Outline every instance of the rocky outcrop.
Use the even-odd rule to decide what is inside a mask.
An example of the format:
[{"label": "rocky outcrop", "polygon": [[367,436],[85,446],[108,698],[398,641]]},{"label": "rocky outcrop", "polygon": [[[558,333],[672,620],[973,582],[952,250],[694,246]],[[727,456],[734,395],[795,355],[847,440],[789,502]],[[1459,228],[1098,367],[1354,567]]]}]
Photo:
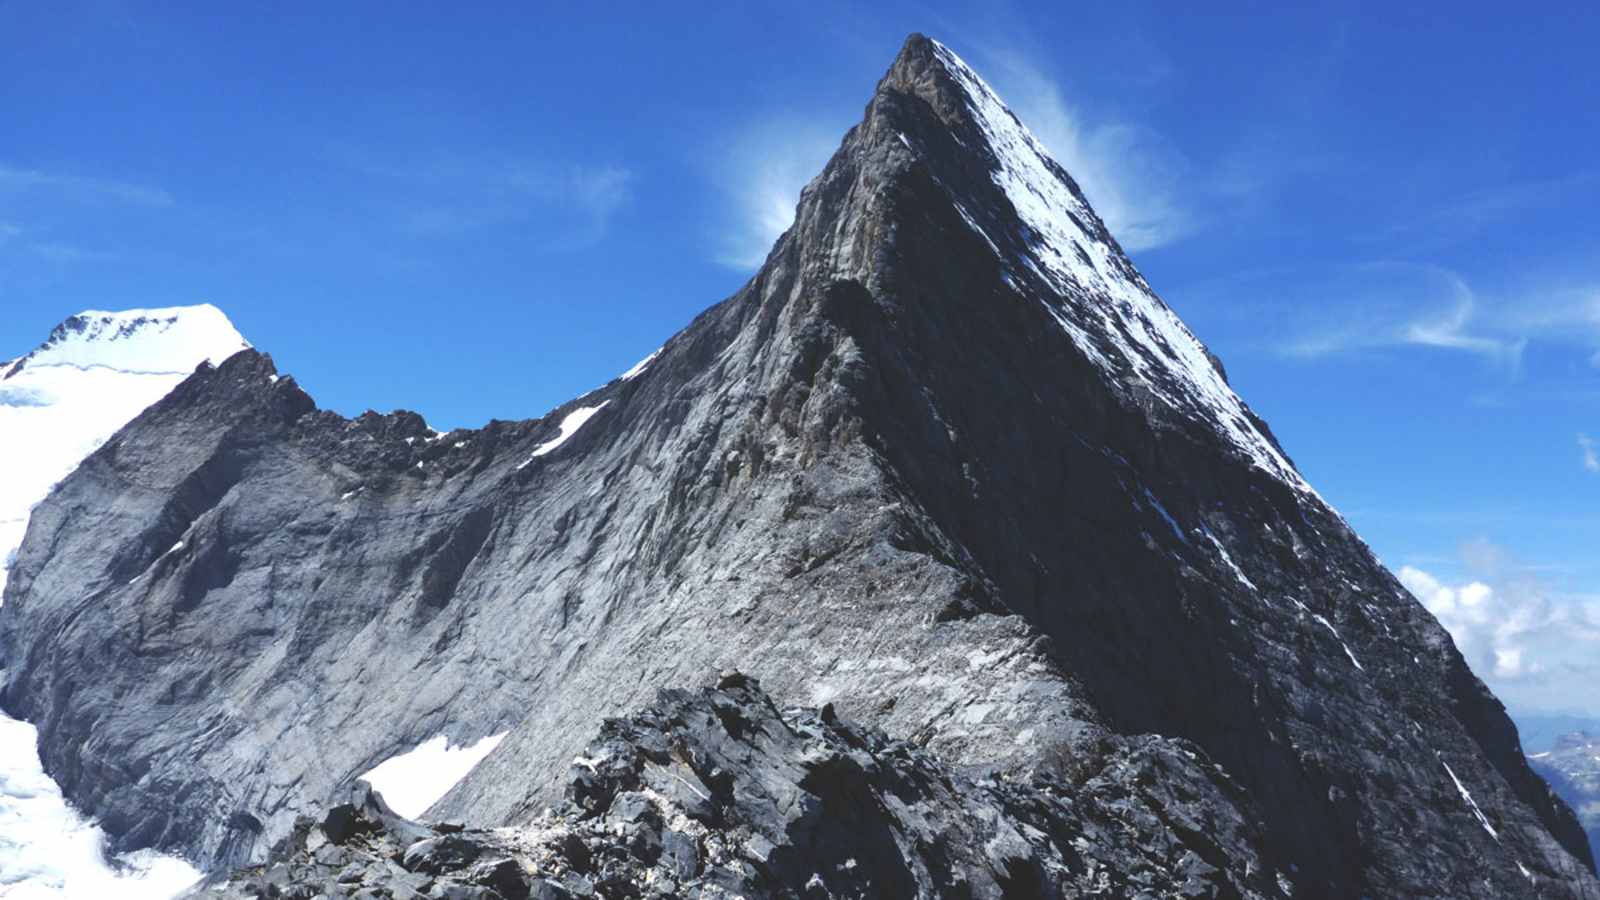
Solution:
[{"label": "rocky outcrop", "polygon": [[[482,829],[527,826],[557,799],[566,766],[601,721],[648,705],[659,686],[703,684],[704,673],[735,667],[755,675],[782,705],[823,707],[914,745],[954,770],[1081,787],[1147,747],[1152,767],[1189,745],[1243,792],[1214,786],[1199,802],[1253,828],[1227,832],[1209,866],[1224,873],[1249,860],[1302,896],[1600,897],[1582,829],[1522,758],[1513,726],[1440,627],[1301,478],[1266,427],[1228,387],[1220,366],[1145,283],[1071,181],[967,67],[934,41],[911,39],[755,278],[670,340],[650,364],[536,420],[436,436],[410,413],[344,419],[323,410],[254,350],[203,370],[109,441],[35,510],[0,611],[7,709],[38,723],[46,767],[122,846],[159,845],[219,867],[254,861],[378,761],[442,732],[461,742],[511,732],[429,815]],[[1154,794],[1149,815],[1174,830],[1186,815]],[[1195,773],[1159,776],[1201,789]]]},{"label": "rocky outcrop", "polygon": [[916,747],[839,719],[832,708],[780,711],[753,681],[728,672],[712,690],[663,692],[654,706],[634,716],[606,722],[597,741],[573,762],[562,803],[524,827],[488,829],[420,825],[397,817],[372,790],[362,787],[318,821],[302,818],[265,863],[195,892],[195,896],[254,897],[536,898],[603,897],[1075,897],[1079,896],[1284,897],[1275,879],[1243,848],[1260,845],[1258,823],[1238,818],[1243,793],[1191,746],[1154,737],[1110,745],[1096,772],[1076,782],[963,776]]}]

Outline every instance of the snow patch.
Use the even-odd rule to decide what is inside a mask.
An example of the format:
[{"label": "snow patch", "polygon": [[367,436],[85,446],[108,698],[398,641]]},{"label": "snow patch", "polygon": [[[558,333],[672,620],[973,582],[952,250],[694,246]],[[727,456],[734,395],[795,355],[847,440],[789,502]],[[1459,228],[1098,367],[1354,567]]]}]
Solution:
[{"label": "snow patch", "polygon": [[429,739],[410,751],[390,758],[359,777],[379,792],[394,811],[407,818],[416,819],[458,783],[502,742],[509,731],[483,738],[468,746],[451,746],[447,737],[441,734]]},{"label": "snow patch", "polygon": [[1223,561],[1242,584],[1254,592],[1257,588],[1234,561],[1220,540],[1208,529],[1202,529],[1203,533],[1215,547]]},{"label": "snow patch", "polygon": [[1349,646],[1343,639],[1338,631],[1327,618],[1320,614],[1312,614],[1312,618],[1327,628],[1340,643],[1348,657],[1358,670],[1364,671],[1364,667],[1355,656]]},{"label": "snow patch", "polygon": [[1166,523],[1181,543],[1188,544],[1188,538],[1176,521],[1147,487],[1142,489],[1146,500]]},{"label": "snow patch", "polygon": [[557,437],[540,445],[533,450],[529,458],[516,468],[520,470],[530,464],[534,459],[545,455],[557,449],[581,429],[584,424],[611,401],[607,400],[594,407],[581,407],[566,415],[559,425],[559,433]]},{"label": "snow patch", "polygon": [[622,381],[630,381],[642,374],[659,356],[664,348],[658,348],[619,376]]},{"label": "snow patch", "polygon": [[1448,765],[1441,758],[1440,762],[1454,784],[1463,800],[1467,803],[1485,831],[1498,842],[1500,839],[1497,832],[1492,826],[1489,821],[1465,786]]}]

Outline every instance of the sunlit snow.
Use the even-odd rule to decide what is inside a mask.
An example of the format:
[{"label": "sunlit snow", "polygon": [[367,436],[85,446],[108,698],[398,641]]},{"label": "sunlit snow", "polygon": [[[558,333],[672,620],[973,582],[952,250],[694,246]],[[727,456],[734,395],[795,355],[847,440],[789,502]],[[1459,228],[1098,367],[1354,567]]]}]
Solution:
[{"label": "sunlit snow", "polygon": [[469,746],[450,746],[446,736],[439,735],[424,742],[411,751],[388,759],[360,777],[378,791],[393,810],[406,818],[417,818],[442,797],[498,746],[507,732],[483,738]]},{"label": "sunlit snow", "polygon": [[649,366],[660,354],[662,350],[658,348],[619,376],[622,381],[630,381],[644,372]]},{"label": "sunlit snow", "polygon": [[594,407],[581,407],[566,415],[560,423],[558,436],[540,445],[533,450],[529,458],[517,466],[519,470],[531,463],[534,458],[543,456],[557,449],[581,429],[584,424],[611,401],[607,400]]}]

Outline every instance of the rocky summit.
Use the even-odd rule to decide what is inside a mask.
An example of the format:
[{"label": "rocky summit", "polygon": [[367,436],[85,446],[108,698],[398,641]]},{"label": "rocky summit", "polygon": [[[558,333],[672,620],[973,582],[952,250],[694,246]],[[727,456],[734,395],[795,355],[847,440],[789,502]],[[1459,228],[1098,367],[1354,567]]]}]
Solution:
[{"label": "rocky summit", "polygon": [[[201,369],[115,435],[33,510],[0,610],[6,710],[38,724],[44,766],[122,849],[153,845],[217,871],[248,865],[241,890],[301,891],[352,865],[350,884],[443,897],[564,891],[833,896],[997,896],[1600,897],[1583,829],[1523,758],[1515,728],[1441,628],[1302,477],[1268,428],[1230,388],[1222,365],[1148,286],[1073,181],[972,69],[935,40],[910,38],[755,277],[626,375],[535,420],[439,434],[409,412],[346,419],[326,411],[255,349]],[[416,827],[349,793],[363,772],[440,734],[459,746],[506,735],[421,818],[447,826]],[[759,681],[771,702],[744,681],[701,693],[731,668]]]}]

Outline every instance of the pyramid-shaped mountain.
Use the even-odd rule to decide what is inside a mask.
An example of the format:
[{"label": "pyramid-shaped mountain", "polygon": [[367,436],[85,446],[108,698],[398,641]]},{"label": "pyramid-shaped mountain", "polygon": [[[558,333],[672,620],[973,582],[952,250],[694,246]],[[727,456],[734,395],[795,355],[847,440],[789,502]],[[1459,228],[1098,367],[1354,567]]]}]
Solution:
[{"label": "pyramid-shaped mountain", "polygon": [[[438,435],[411,413],[342,418],[322,409],[255,350],[199,372],[120,432],[35,510],[0,611],[8,711],[38,723],[46,767],[123,847],[158,845],[216,867],[252,861],[373,766],[442,732],[458,745],[506,735],[425,817],[477,825],[526,824],[557,800],[563,775],[606,719],[650,705],[660,687],[703,687],[731,668],[755,677],[779,704],[813,707],[906,741],[958,772],[1050,787],[1068,806],[1164,834],[1176,880],[1203,896],[1600,896],[1582,829],[1522,758],[1514,727],[1439,626],[1302,478],[1263,422],[1231,391],[1221,365],[1149,288],[1073,182],[974,71],[939,43],[913,35],[825,169],[802,193],[795,221],[750,283],[671,339],[645,366],[536,420]],[[1052,823],[974,839],[993,854],[1013,839],[1062,861],[1029,880],[998,873],[993,882],[1018,897],[1093,870],[1081,820],[1040,813]],[[933,873],[937,894],[987,896],[981,878]]]}]

